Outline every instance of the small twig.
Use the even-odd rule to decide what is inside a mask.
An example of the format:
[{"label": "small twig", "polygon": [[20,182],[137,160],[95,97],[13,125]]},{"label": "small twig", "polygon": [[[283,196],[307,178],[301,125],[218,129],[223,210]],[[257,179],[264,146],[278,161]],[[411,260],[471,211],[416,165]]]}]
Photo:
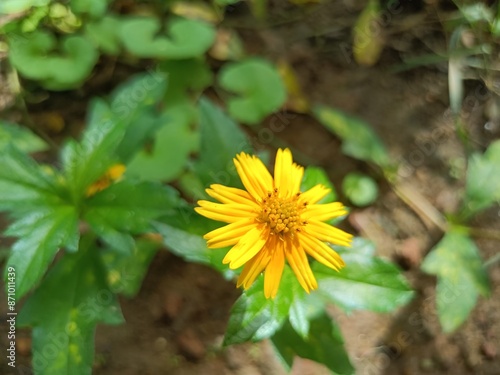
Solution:
[{"label": "small twig", "polygon": [[500,241],[500,231],[491,229],[481,228],[468,227],[467,229],[469,234],[473,237],[477,237],[482,238],[495,240]]},{"label": "small twig", "polygon": [[487,268],[496,263],[500,261],[500,252],[498,252],[487,260],[483,265],[484,268]]},{"label": "small twig", "polygon": [[444,216],[423,196],[417,191],[407,184],[398,184],[396,183],[391,185],[394,191],[398,196],[401,199],[419,216],[426,226],[427,228],[432,229],[432,227],[438,227],[441,231],[446,232],[448,228],[448,224]]}]

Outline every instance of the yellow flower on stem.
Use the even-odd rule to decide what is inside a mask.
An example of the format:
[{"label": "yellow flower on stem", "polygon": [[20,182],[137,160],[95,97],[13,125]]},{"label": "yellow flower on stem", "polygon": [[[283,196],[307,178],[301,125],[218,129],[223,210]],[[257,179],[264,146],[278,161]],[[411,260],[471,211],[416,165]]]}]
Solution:
[{"label": "yellow flower on stem", "polygon": [[208,218],[230,224],[207,233],[204,237],[209,248],[218,248],[233,246],[222,261],[232,269],[244,266],[236,284],[247,290],[259,275],[264,271],[264,291],[266,298],[274,298],[277,293],[286,260],[294,272],[299,282],[306,292],[316,289],[318,285],[309,265],[307,254],[323,264],[335,270],[340,270],[344,265],[343,259],[324,242],[345,246],[350,246],[352,235],[323,222],[346,214],[345,207],[339,202],[316,204],[331,191],[323,185],[317,185],[302,193],[300,189],[304,168],[294,163],[289,149],[277,151],[274,172],[274,179],[259,158],[243,153],[238,154],[234,160],[237,172],[246,190],[215,184],[206,190],[208,195],[222,203],[199,200],[195,211]]}]

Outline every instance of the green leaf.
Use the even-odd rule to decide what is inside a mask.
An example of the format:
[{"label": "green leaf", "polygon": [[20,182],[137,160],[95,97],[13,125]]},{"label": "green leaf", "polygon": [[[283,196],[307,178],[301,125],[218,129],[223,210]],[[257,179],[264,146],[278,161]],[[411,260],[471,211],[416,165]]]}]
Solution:
[{"label": "green leaf", "polygon": [[134,182],[125,180],[114,184],[93,196],[86,201],[86,210],[83,216],[95,232],[111,247],[119,251],[130,254],[134,249],[134,242],[128,234],[138,234],[148,232],[151,228],[151,221],[163,215],[171,215],[177,203],[177,194],[173,189],[151,182]]},{"label": "green leaf", "polygon": [[216,228],[218,224],[197,214],[190,205],[186,205],[178,207],[177,215],[172,216],[154,224],[155,229],[163,236],[163,242],[171,252],[184,259],[189,262],[193,262],[208,265],[223,273],[228,279],[235,275],[229,268],[221,262],[228,249],[208,249],[203,235]]},{"label": "green leaf", "polygon": [[110,167],[117,162],[116,150],[123,138],[125,133],[124,121],[118,121],[110,109],[104,101],[96,100],[91,107],[88,125],[83,134],[82,142],[78,143],[71,141],[66,144],[62,152],[62,158],[63,170],[72,195],[73,202],[79,202],[85,194],[85,192],[90,185],[98,180],[106,171]]},{"label": "green leaf", "polygon": [[379,0],[369,0],[369,1],[356,22],[353,29],[353,37],[354,41],[353,48],[353,54],[355,59],[358,64],[368,66],[372,66],[378,61],[384,46],[384,41],[382,33],[382,27],[381,12]]},{"label": "green leaf", "polygon": [[442,240],[436,245],[426,257],[422,265],[422,270],[427,273],[433,274],[438,277],[437,292],[436,296],[439,319],[444,331],[451,332],[460,326],[467,318],[476,303],[478,294],[485,296],[489,295],[490,289],[488,277],[478,250],[474,242],[466,235],[452,230],[446,234]]},{"label": "green leaf", "polygon": [[378,193],[378,187],[375,181],[371,177],[358,173],[349,173],[343,180],[342,188],[344,193],[349,199],[354,204],[361,207],[369,205],[373,203],[377,199]]},{"label": "green leaf", "polygon": [[51,263],[60,247],[66,246],[71,250],[76,251],[79,237],[78,226],[78,216],[76,210],[69,206],[54,206],[44,211],[39,211],[25,216],[11,225],[5,235],[20,237],[18,241],[13,245],[11,254],[7,262],[7,267],[14,267],[16,274],[16,298],[18,299],[25,295],[32,287],[38,283]]},{"label": "green leaf", "polygon": [[270,114],[278,110],[284,103],[286,99],[286,89],[276,68],[267,61],[262,59],[253,58],[238,62],[226,64],[221,70],[219,77],[219,82],[224,89],[239,94],[239,97],[233,97],[228,100],[228,109],[231,116],[237,120],[250,124],[256,124]]},{"label": "green leaf", "polygon": [[172,59],[184,59],[201,56],[207,51],[212,44],[215,38],[215,32],[212,26],[201,21],[180,18],[176,18],[169,20],[167,27],[169,38],[161,33],[161,23],[159,19],[154,17],[132,17],[122,22],[120,33],[122,42],[128,51],[139,57],[165,58]]},{"label": "green leaf", "polygon": [[22,152],[9,145],[5,149],[0,151],[0,210],[16,212],[18,214],[25,212],[29,213],[41,207],[49,207],[61,203],[58,193],[58,189],[56,180],[58,176],[45,173],[39,165]]},{"label": "green leaf", "polygon": [[0,153],[5,151],[9,144],[26,153],[32,153],[46,150],[48,147],[46,143],[28,129],[15,124],[0,120]]},{"label": "green leaf", "polygon": [[290,309],[296,299],[304,298],[305,292],[296,279],[291,269],[287,266],[285,266],[278,293],[274,299],[266,299],[263,291],[264,279],[262,275],[258,278],[250,288],[244,292],[232,307],[228,325],[224,339],[224,345],[231,345],[251,341],[259,341],[272,336],[284,323],[288,317]]},{"label": "green leaf", "polygon": [[51,0],[3,0],[0,4],[0,15],[7,14],[20,13],[32,7],[38,7],[47,5]]},{"label": "green leaf", "polygon": [[116,123],[123,122],[126,124],[126,130],[116,152],[122,162],[128,162],[135,157],[138,151],[142,150],[151,137],[169,121],[170,117],[162,107],[163,100],[165,96],[169,82],[166,75],[161,71],[151,70],[146,73],[136,74],[126,81],[113,91],[110,102],[110,107],[115,119]]},{"label": "green leaf", "polygon": [[352,248],[336,248],[347,265],[339,272],[335,271],[317,262],[313,264],[312,269],[318,281],[319,287],[318,292],[322,294],[327,300],[331,301],[347,312],[354,310],[369,310],[377,312],[389,312],[406,303],[413,297],[413,292],[398,268],[392,263],[372,255],[374,250],[373,245],[368,241],[358,237],[353,240]]},{"label": "green leaf", "polygon": [[298,288],[296,288],[294,292],[294,297],[293,302],[290,308],[289,317],[289,322],[297,334],[304,339],[308,339],[310,332],[311,320],[313,320],[316,316],[324,311],[325,307],[324,301],[320,297],[318,293],[313,292],[310,294],[305,293]]},{"label": "green leaf", "polygon": [[308,338],[300,337],[289,322],[285,323],[282,328],[271,337],[271,341],[278,354],[289,369],[292,367],[295,355],[297,356],[315,361],[323,364],[336,374],[350,375],[355,373],[344,346],[344,341],[340,329],[327,314],[323,313],[310,321],[311,326]]},{"label": "green leaf", "polygon": [[236,123],[229,118],[222,110],[207,99],[201,99],[199,104],[200,110],[200,138],[201,142],[199,158],[195,166],[195,170],[200,179],[205,186],[216,183],[228,186],[233,186],[240,187],[241,183],[237,174],[232,160],[240,151],[251,152],[252,148],[250,143]]},{"label": "green leaf", "polygon": [[171,122],[161,128],[156,134],[153,149],[150,151],[144,151],[136,155],[127,168],[127,174],[133,176],[137,176],[143,179],[162,181],[171,181],[175,179],[185,170],[190,153],[197,148],[199,140],[195,133],[193,133],[189,121],[181,122]]},{"label": "green leaf", "polygon": [[342,149],[344,153],[355,158],[372,162],[383,168],[390,166],[390,159],[384,146],[378,137],[368,124],[357,118],[347,115],[339,110],[324,106],[316,106],[314,109],[314,114],[319,121],[329,130],[340,138],[343,142]]},{"label": "green leaf", "polygon": [[101,253],[102,260],[106,268],[108,285],[114,293],[119,293],[129,297],[134,297],[138,292],[141,286],[143,280],[146,274],[150,263],[160,247],[159,243],[147,238],[141,238],[136,241],[134,248],[131,254],[124,255],[113,250],[103,251]]},{"label": "green leaf", "polygon": [[120,37],[118,32],[120,25],[120,17],[113,15],[107,15],[95,21],[90,21],[84,25],[85,36],[104,52],[113,55],[117,55],[120,51]]},{"label": "green leaf", "polygon": [[91,42],[80,35],[72,35],[61,38],[59,43],[51,33],[40,30],[25,34],[26,38],[8,38],[10,46],[9,58],[14,67],[23,75],[28,78],[38,80],[46,87],[53,90],[63,90],[79,86],[89,75],[97,61],[98,54]]},{"label": "green leaf", "polygon": [[70,5],[71,11],[76,14],[87,14],[94,18],[98,18],[103,16],[106,12],[108,5],[109,0],[71,0]]},{"label": "green leaf", "polygon": [[464,198],[464,207],[468,214],[470,216],[488,207],[497,200],[500,200],[500,141],[496,141],[491,144],[483,155],[474,155],[470,158],[467,173],[465,197]]},{"label": "green leaf", "polygon": [[304,192],[310,189],[319,184],[323,185],[331,190],[324,198],[323,198],[318,202],[319,204],[332,202],[336,200],[337,196],[336,191],[328,176],[326,172],[323,168],[313,166],[309,166],[305,168],[303,179],[301,186],[301,191]]},{"label": "green leaf", "polygon": [[109,324],[121,324],[123,320],[117,299],[107,286],[104,271],[97,255],[98,249],[82,248],[78,254],[66,254],[51,271],[37,290],[26,302],[18,318],[19,326],[33,326],[33,367],[37,375],[89,375],[92,371],[94,352],[94,335],[96,323],[103,322]]}]

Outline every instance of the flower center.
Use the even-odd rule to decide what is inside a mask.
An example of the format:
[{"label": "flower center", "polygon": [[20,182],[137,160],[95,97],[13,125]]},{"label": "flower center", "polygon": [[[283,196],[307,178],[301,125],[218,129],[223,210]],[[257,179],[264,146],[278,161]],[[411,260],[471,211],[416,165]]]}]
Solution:
[{"label": "flower center", "polygon": [[299,205],[298,200],[300,192],[295,195],[291,198],[285,199],[278,196],[278,190],[276,187],[273,192],[268,192],[268,194],[262,201],[262,210],[258,219],[263,222],[268,223],[273,234],[278,234],[282,236],[286,234],[293,235],[296,231],[300,231],[300,226],[307,224],[301,220],[300,215],[307,205],[306,203]]}]

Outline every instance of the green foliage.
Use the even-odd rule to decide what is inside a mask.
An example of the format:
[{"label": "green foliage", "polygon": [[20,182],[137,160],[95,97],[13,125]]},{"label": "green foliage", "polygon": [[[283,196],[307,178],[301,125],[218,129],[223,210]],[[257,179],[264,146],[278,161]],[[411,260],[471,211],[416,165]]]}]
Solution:
[{"label": "green foliage", "polygon": [[106,15],[100,19],[90,22],[85,25],[85,36],[90,40],[103,52],[112,55],[116,55],[120,52],[121,46],[121,37],[119,33],[120,27],[121,25],[119,17],[114,15]]},{"label": "green foliage", "polygon": [[312,166],[307,166],[309,167],[305,168],[304,175],[301,186],[301,191],[304,192],[310,189],[319,184],[323,185],[331,190],[325,197],[321,199],[318,203],[327,203],[335,201],[337,198],[336,190],[330,181],[325,171],[321,168]]},{"label": "green foliage", "polygon": [[402,305],[406,304],[413,296],[413,292],[398,268],[391,262],[374,256],[374,247],[372,243],[361,238],[355,238],[351,248],[336,248],[346,263],[345,267],[338,272],[318,263],[313,264],[313,271],[317,278],[319,286],[318,292],[328,301],[332,302],[347,312],[354,310],[368,310],[378,312],[389,312]]},{"label": "green foliage", "polygon": [[296,355],[300,357],[312,360],[323,364],[335,374],[349,375],[355,373],[352,365],[346,352],[342,335],[340,329],[331,318],[324,313],[313,318],[310,323],[311,327],[307,337],[303,337],[296,332],[290,322],[286,322],[279,331],[277,331],[271,340],[278,354],[286,365],[290,370]]},{"label": "green foliage", "polygon": [[125,134],[127,122],[114,118],[114,114],[106,103],[100,100],[95,100],[91,107],[88,122],[88,127],[84,133],[81,142],[77,142],[72,140],[67,143],[63,149],[61,154],[63,172],[70,192],[72,201],[78,205],[80,200],[85,196],[85,192],[91,184],[97,181],[110,167],[118,162],[116,151]]},{"label": "green foliage", "polygon": [[500,201],[500,141],[496,141],[491,144],[483,155],[476,154],[471,156],[467,172],[466,188],[464,200],[464,209],[468,216],[478,212],[490,206],[496,201]]},{"label": "green foliage", "polygon": [[170,20],[167,25],[168,34],[163,36],[160,30],[162,26],[159,19],[154,17],[137,17],[122,21],[120,32],[121,39],[126,49],[131,53],[139,57],[147,57],[177,59],[185,59],[202,55],[210,47],[214,40],[215,33],[212,27],[204,22],[179,18],[175,18]]},{"label": "green foliage", "polygon": [[[60,90],[77,87],[86,79],[97,61],[98,54],[92,43],[83,37],[76,35],[67,36],[58,41],[53,35],[43,30],[38,30],[26,35],[22,38],[12,37],[8,39],[11,48],[9,57],[12,64],[20,73],[29,78],[41,81],[45,87],[55,90]],[[59,49],[60,53],[54,51]]]},{"label": "green foliage", "polygon": [[371,204],[377,199],[378,193],[378,187],[376,183],[373,179],[368,176],[357,173],[349,173],[344,179],[342,185],[342,189],[344,193],[349,199],[353,203],[358,206],[366,206]]},{"label": "green foliage", "polygon": [[381,19],[381,12],[379,0],[369,0],[368,3],[360,15],[353,29],[353,37],[354,41],[353,46],[353,54],[355,59],[358,64],[368,66],[372,66],[378,61],[384,46],[384,42],[382,34]]},{"label": "green foliage", "polygon": [[273,299],[266,299],[263,292],[264,278],[261,276],[236,302],[231,310],[231,314],[224,338],[224,345],[228,345],[246,342],[247,341],[258,341],[272,336],[284,323],[288,317],[291,307],[295,300],[304,298],[305,292],[296,279],[289,267],[285,267],[277,296]]},{"label": "green foliage", "polygon": [[383,168],[389,167],[390,163],[389,156],[384,146],[378,137],[367,123],[359,119],[346,114],[339,110],[324,106],[317,106],[314,110],[314,114],[321,123],[330,131],[336,135],[343,141],[342,148],[344,153],[357,159],[373,162]]},{"label": "green foliage", "polygon": [[155,183],[143,182],[123,181],[113,185],[92,197],[86,203],[87,207],[83,216],[97,235],[99,235],[106,244],[120,252],[130,254],[134,249],[135,244],[131,234],[145,233],[152,229],[149,225],[151,220],[168,213],[168,207],[174,207],[177,197],[174,191]]},{"label": "green foliage", "polygon": [[215,183],[231,186],[241,186],[234,167],[232,160],[240,151],[251,152],[251,145],[243,133],[238,127],[236,123],[219,108],[206,99],[202,99],[199,104],[200,110],[200,139],[201,141],[199,158],[194,168],[197,175],[205,186]]},{"label": "green foliage", "polygon": [[283,83],[275,67],[266,61],[261,59],[254,58],[243,61],[232,63],[225,66],[220,73],[219,82],[224,89],[240,95],[228,100],[228,109],[231,116],[237,120],[250,124],[255,124],[259,122],[268,115],[279,109],[286,99],[286,91]]},{"label": "green foliage", "polygon": [[39,375],[47,375],[90,374],[92,369],[94,353],[94,335],[96,323],[102,322],[109,324],[121,324],[123,320],[118,301],[107,285],[104,270],[95,249],[89,248],[86,243],[77,254],[65,255],[49,273],[42,284],[26,302],[18,319],[18,326],[33,326],[33,362],[35,373]]},{"label": "green foliage", "polygon": [[455,230],[451,230],[444,237],[429,253],[422,264],[422,268],[425,272],[436,275],[438,278],[436,298],[439,320],[445,332],[451,332],[458,328],[466,319],[475,305],[479,294],[486,296],[490,294],[490,288],[487,274],[475,243],[465,234]]},{"label": "green foliage", "polygon": [[221,262],[224,257],[227,249],[209,249],[206,245],[206,240],[203,239],[203,235],[212,230],[217,228],[218,224],[201,216],[196,214],[192,206],[186,203],[182,203],[177,208],[177,215],[163,218],[160,222],[154,223],[155,228],[163,237],[163,242],[171,252],[188,261],[208,265],[224,273],[227,278],[234,276],[234,272],[230,270]]},{"label": "green foliage", "polygon": [[152,239],[146,238],[140,238],[135,241],[133,252],[129,254],[120,253],[112,249],[107,249],[101,252],[102,262],[106,270],[106,278],[110,289],[115,293],[119,293],[129,297],[134,297],[138,292],[141,286],[143,279],[146,274],[150,263],[160,247],[159,243]]},{"label": "green foliage", "polygon": [[45,142],[24,128],[15,124],[9,123],[4,121],[0,121],[0,152],[6,149],[8,145],[12,145],[19,150],[25,153],[31,153],[46,150],[48,146]]},{"label": "green foliage", "polygon": [[3,0],[0,4],[0,14],[11,14],[21,12],[26,10],[32,7],[44,6],[50,2],[50,0]]}]

